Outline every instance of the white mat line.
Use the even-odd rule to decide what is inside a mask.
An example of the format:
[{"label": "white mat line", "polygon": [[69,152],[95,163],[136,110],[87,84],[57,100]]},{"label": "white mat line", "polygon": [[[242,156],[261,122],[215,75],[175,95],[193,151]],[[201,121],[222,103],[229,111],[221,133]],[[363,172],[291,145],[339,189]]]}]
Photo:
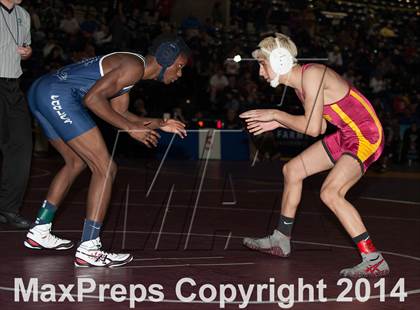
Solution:
[{"label": "white mat line", "polygon": [[209,264],[211,263],[206,264],[202,263],[196,264],[183,264],[163,265],[152,265],[134,266],[130,266],[120,267],[117,269],[127,269],[148,268],[170,268],[185,267],[206,266],[237,266],[248,265],[252,265],[257,264],[254,262],[246,262],[242,263],[231,263]]},{"label": "white mat line", "polygon": [[226,257],[220,256],[210,256],[208,257],[174,257],[164,258],[166,257],[160,258],[149,258],[133,259],[133,261],[146,261],[165,260],[195,260],[216,259],[223,259]]}]

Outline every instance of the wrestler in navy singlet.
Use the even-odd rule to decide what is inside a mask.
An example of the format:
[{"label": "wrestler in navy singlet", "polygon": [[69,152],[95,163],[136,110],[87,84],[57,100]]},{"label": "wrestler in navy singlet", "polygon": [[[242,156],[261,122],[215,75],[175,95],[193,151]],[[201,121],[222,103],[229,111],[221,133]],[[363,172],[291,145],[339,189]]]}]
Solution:
[{"label": "wrestler in navy singlet", "polygon": [[[53,73],[48,74],[41,77],[34,82],[30,88],[28,96],[29,106],[33,114],[41,126],[47,138],[51,140],[62,139],[66,142],[82,134],[96,126],[83,103],[83,98],[94,84],[103,76],[102,60],[116,52],[103,56],[99,56],[83,60],[77,63],[66,66]],[[129,91],[133,86],[133,84],[122,89],[112,97],[119,96]],[[133,53],[127,53],[137,56],[143,61],[146,67],[145,59],[142,55]],[[120,53],[126,53],[128,52],[117,52]]]}]

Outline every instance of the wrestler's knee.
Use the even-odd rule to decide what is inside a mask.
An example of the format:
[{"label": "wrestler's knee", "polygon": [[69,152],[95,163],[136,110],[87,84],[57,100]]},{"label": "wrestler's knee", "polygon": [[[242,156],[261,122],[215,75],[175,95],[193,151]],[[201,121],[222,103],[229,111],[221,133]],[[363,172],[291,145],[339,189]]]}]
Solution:
[{"label": "wrestler's knee", "polygon": [[87,166],[83,160],[78,157],[74,156],[75,157],[67,158],[66,161],[66,166],[70,168],[70,170],[78,174],[79,173],[83,171]]},{"label": "wrestler's knee", "polygon": [[293,159],[288,162],[283,166],[282,170],[285,181],[286,182],[297,182],[303,180],[305,177],[305,172],[302,166],[297,160]]},{"label": "wrestler's knee", "polygon": [[96,175],[104,178],[109,177],[113,180],[114,180],[118,169],[116,163],[110,159],[106,160],[99,160],[94,162],[89,165],[92,172],[92,173]]},{"label": "wrestler's knee", "polygon": [[344,196],[340,191],[339,189],[334,186],[330,185],[326,185],[328,186],[324,186],[321,188],[320,197],[323,203],[329,207],[333,212],[334,210],[334,205],[335,207],[337,201],[344,198]]},{"label": "wrestler's knee", "polygon": [[110,172],[109,172],[112,179],[113,180],[115,179],[118,169],[117,164],[113,161],[111,161],[110,170]]}]

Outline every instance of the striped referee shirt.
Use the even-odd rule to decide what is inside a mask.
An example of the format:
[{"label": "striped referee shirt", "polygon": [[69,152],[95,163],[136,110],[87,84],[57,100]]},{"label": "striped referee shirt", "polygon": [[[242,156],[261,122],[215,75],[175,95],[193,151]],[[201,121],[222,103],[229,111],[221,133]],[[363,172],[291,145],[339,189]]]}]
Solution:
[{"label": "striped referee shirt", "polygon": [[0,2],[0,77],[7,78],[18,78],[22,74],[21,61],[21,55],[17,53],[17,46],[31,45],[30,24],[30,16],[28,12],[20,6],[16,5],[10,10]]}]

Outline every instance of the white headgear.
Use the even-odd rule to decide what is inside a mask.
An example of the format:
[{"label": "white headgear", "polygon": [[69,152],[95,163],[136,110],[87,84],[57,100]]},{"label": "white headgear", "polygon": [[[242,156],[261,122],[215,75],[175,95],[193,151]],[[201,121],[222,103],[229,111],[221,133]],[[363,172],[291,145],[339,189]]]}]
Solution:
[{"label": "white headgear", "polygon": [[280,83],[279,80],[280,75],[285,75],[289,73],[294,65],[296,64],[296,60],[287,49],[281,47],[278,38],[275,38],[276,43],[277,47],[271,51],[270,51],[265,48],[260,48],[269,55],[269,62],[272,69],[276,76],[273,80],[270,81],[270,85],[273,87],[277,87]]}]

